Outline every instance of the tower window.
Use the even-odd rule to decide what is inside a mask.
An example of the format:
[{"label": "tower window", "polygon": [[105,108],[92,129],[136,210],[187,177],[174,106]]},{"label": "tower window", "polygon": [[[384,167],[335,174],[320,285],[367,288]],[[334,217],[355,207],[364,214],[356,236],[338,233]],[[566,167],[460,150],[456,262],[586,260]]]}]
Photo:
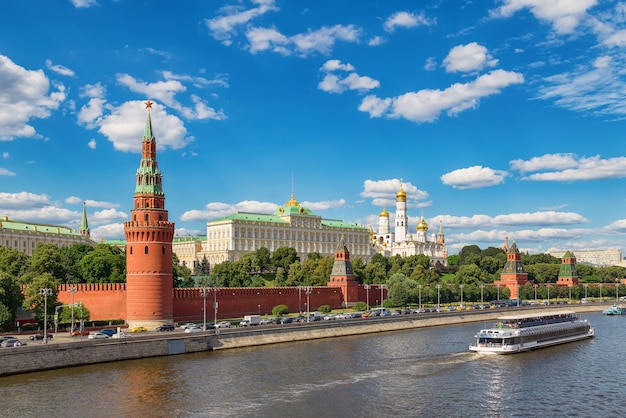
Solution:
[{"label": "tower window", "polygon": [[145,246],[144,249],[144,254],[148,254],[148,246]]},{"label": "tower window", "polygon": [[149,220],[149,215],[147,213],[144,215],[145,221],[147,221]]},{"label": "tower window", "polygon": [[131,247],[133,246],[129,247],[129,252],[131,256],[133,253],[133,247]]}]

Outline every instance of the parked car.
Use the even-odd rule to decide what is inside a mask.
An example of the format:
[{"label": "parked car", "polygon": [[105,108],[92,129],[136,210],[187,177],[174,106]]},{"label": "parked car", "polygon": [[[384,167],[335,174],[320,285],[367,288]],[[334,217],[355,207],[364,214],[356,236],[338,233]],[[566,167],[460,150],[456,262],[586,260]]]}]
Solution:
[{"label": "parked car", "polygon": [[272,320],[268,318],[265,318],[260,321],[259,325],[268,325],[274,323],[274,322],[270,321]]},{"label": "parked car", "polygon": [[27,345],[27,343],[15,338],[10,338],[3,341],[0,345],[0,347],[15,347]]},{"label": "parked car", "polygon": [[[35,334],[37,335],[32,335],[28,338],[33,341],[38,340],[43,340],[44,338],[44,334]],[[52,339],[54,335],[50,334],[46,334],[46,339]]]},{"label": "parked car", "polygon": [[121,333],[117,333],[110,337],[115,339],[124,338],[130,338],[132,334],[124,332],[119,332]]},{"label": "parked car", "polygon": [[111,329],[103,329],[99,331],[98,332],[106,334],[107,336],[111,337],[115,334],[117,334],[117,330]]},{"label": "parked car", "polygon": [[77,336],[87,336],[91,333],[87,330],[82,330],[84,331],[76,330],[78,331],[74,331],[70,334],[72,337]]},{"label": "parked car", "polygon": [[147,332],[147,328],[140,326],[138,326],[128,330],[132,333],[134,333]]},{"label": "parked car", "polygon": [[16,337],[12,336],[0,336],[0,344],[5,341],[9,339],[16,339]]},{"label": "parked car", "polygon": [[106,334],[101,332],[93,332],[95,333],[91,333],[88,337],[88,339],[106,339],[110,337]]},{"label": "parked car", "polygon": [[191,322],[184,324],[179,327],[183,330],[184,330],[189,327],[194,327],[198,325],[194,323],[189,323]]},{"label": "parked car", "polygon": [[170,324],[164,324],[166,325],[162,325],[156,328],[156,331],[162,332],[165,331],[174,331],[175,329],[174,325]]},{"label": "parked car", "polygon": [[227,321],[220,321],[222,322],[218,322],[215,326],[215,328],[229,328],[231,327],[231,323]]}]

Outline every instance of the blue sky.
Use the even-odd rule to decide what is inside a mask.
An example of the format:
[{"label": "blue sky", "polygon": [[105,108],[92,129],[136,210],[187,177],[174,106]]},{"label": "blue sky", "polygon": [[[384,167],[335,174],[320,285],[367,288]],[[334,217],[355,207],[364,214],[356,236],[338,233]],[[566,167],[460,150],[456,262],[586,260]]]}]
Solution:
[{"label": "blue sky", "polygon": [[0,217],[78,227],[84,201],[94,239],[123,239],[123,224],[129,217],[146,111],[143,102],[153,100],[152,120],[169,213],[179,235],[204,234],[206,221],[238,211],[270,213],[292,196],[323,217],[378,227],[378,214],[384,207],[394,216],[395,195],[401,180],[407,193],[412,232],[422,213],[433,232],[442,223],[451,255],[466,245],[501,246],[506,236],[530,253],[584,249],[625,248],[626,117],[626,2],[606,0],[427,0],[423,1],[311,0],[154,1],[120,0],[2,1],[0,22]]}]

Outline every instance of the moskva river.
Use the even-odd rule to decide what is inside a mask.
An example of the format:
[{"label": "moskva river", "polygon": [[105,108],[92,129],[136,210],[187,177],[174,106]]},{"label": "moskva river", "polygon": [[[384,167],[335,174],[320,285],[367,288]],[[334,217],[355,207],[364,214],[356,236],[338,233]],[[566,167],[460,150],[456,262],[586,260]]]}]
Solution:
[{"label": "moskva river", "polygon": [[16,417],[50,416],[61,417],[367,417],[622,417],[626,412],[626,363],[626,316],[605,316],[600,313],[580,314],[596,328],[596,338],[509,356],[482,356],[467,350],[476,332],[486,324],[478,323],[244,349],[120,362],[0,378],[0,394],[3,416]]}]

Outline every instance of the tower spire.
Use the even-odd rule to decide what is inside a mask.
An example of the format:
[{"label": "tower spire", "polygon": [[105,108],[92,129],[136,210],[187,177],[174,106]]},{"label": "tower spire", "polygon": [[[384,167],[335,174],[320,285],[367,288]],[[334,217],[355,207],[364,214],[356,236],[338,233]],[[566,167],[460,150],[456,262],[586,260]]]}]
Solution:
[{"label": "tower spire", "polygon": [[90,239],[90,230],[88,224],[86,209],[86,202],[83,202],[83,207],[82,214],[80,232],[79,230],[80,235],[85,236]]}]

